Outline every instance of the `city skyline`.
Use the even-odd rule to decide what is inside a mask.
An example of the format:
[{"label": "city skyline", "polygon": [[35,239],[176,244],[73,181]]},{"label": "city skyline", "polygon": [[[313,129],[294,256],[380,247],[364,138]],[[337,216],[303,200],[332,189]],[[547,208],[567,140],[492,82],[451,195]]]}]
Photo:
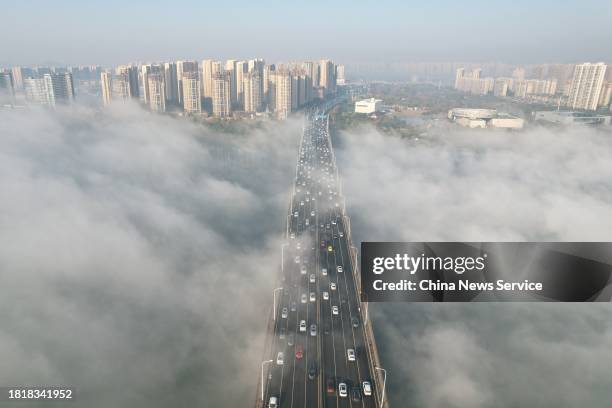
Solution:
[{"label": "city skyline", "polygon": [[51,5],[45,2],[11,3],[3,7],[5,18],[0,33],[6,38],[19,39],[4,44],[0,65],[26,65],[85,64],[116,65],[120,63],[159,60],[202,59],[213,55],[220,59],[236,58],[247,59],[252,55],[264,55],[270,60],[315,59],[325,57],[347,63],[427,61],[501,61],[511,63],[543,63],[547,62],[574,63],[591,60],[612,61],[612,51],[608,44],[608,22],[612,13],[612,5],[598,0],[561,4],[548,1],[500,3],[493,7],[483,1],[464,3],[440,1],[417,5],[395,1],[378,2],[374,5],[341,1],[326,3],[318,1],[284,7],[272,7],[240,1],[230,4],[201,4],[189,0],[177,8],[168,8],[158,2],[133,2],[126,4],[115,1],[82,4],[71,0],[62,0]]}]

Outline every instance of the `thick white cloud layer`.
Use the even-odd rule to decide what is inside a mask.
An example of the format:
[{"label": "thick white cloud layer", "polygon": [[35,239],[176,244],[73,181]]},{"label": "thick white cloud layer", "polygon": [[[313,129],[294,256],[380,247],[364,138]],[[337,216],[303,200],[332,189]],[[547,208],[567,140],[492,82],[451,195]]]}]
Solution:
[{"label": "thick white cloud layer", "polygon": [[[558,130],[533,128],[517,133],[452,129],[445,133],[433,129],[428,136],[415,141],[381,135],[373,129],[341,134],[337,141],[341,148],[337,150],[355,239],[366,241],[607,241],[612,240],[612,134],[585,128]],[[612,329],[609,304],[395,304],[372,304],[370,308],[383,362],[389,373],[388,394],[393,406],[435,408],[536,407],[609,407],[612,400]]]},{"label": "thick white cloud layer", "polygon": [[[0,385],[59,384],[79,387],[81,401],[75,407],[250,406],[253,402],[271,295],[278,268],[280,241],[294,166],[300,123],[272,123],[243,135],[222,133],[182,120],[149,114],[134,106],[100,112],[82,108],[52,113],[41,110],[0,112]],[[413,141],[385,137],[371,130],[342,135],[338,153],[354,235],[359,240],[610,240],[612,227],[612,140],[608,134],[583,129],[560,132],[534,128],[522,133],[459,131]],[[382,360],[389,373],[388,393],[394,406],[435,407],[609,407],[612,372],[612,329],[608,305],[506,304],[403,304],[371,305]]]},{"label": "thick white cloud layer", "polygon": [[82,407],[245,406],[253,402],[274,280],[278,277],[280,246],[301,124],[292,122],[265,125],[244,135],[220,133],[185,120],[152,115],[133,105],[101,112],[78,107],[53,113],[42,110],[0,111],[0,349],[0,385],[57,384],[78,387]]}]

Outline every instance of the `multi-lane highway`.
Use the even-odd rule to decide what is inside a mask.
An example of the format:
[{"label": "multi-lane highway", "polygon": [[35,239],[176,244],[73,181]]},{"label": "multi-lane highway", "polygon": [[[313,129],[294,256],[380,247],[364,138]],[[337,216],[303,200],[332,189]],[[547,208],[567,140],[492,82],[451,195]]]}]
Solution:
[{"label": "multi-lane highway", "polygon": [[257,406],[304,408],[319,407],[380,407],[384,397],[381,381],[383,370],[377,366],[377,355],[366,307],[359,299],[355,254],[350,241],[350,225],[345,213],[334,155],[329,134],[329,126],[326,108],[314,108],[307,113],[296,166],[295,179],[287,221],[286,237],[282,247],[282,272],[278,287],[274,292],[274,307],[266,359],[262,363],[261,394]]}]

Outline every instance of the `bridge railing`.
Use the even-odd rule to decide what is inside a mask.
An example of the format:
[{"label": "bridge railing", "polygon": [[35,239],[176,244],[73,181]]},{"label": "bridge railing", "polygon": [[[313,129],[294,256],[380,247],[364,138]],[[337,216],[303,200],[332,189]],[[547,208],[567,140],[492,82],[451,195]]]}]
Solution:
[{"label": "bridge railing", "polygon": [[[268,359],[269,356],[275,357],[272,349],[274,345],[275,325],[274,315],[275,313],[274,306],[272,306],[267,314],[268,316],[266,328],[265,344],[261,360],[262,362]],[[286,225],[284,239],[289,241],[289,225],[292,215],[293,200],[295,193],[295,181],[294,179],[292,190],[289,197],[287,209]],[[259,371],[256,391],[255,408],[264,408],[266,404],[265,400],[266,394],[264,391],[264,399],[261,398],[262,377]],[[305,128],[303,130],[298,149],[298,161],[302,149],[304,132]],[[276,287],[282,286],[284,276],[282,274],[282,265],[281,270],[280,278],[277,282]],[[268,375],[263,378],[264,384],[267,383]],[[297,180],[297,166],[296,164],[295,177]],[[267,366],[265,372],[269,373],[270,368]],[[281,258],[281,263],[285,260]]]},{"label": "bridge railing", "polygon": [[[370,317],[365,311],[365,307],[359,307],[361,318],[367,349],[367,358],[370,371],[374,380],[374,386],[376,390],[376,394],[379,396],[385,395],[383,387],[385,383],[381,370],[377,370],[376,367],[381,367],[379,354],[376,346],[374,334]],[[347,246],[350,252],[349,257],[351,264],[353,276],[355,280],[355,286],[356,296],[362,306],[360,286],[358,285],[361,281],[360,269],[357,260],[357,249],[352,245],[353,241],[350,221],[350,217],[347,215],[345,201],[342,192],[342,185],[338,175],[338,169],[329,130],[329,118],[327,121],[327,135],[328,141],[332,155],[332,159],[336,170],[336,181],[338,185],[339,193],[343,199],[342,215],[346,229],[346,234]],[[381,404],[377,400],[376,404],[381,406],[381,408],[389,408],[389,404],[386,397]]]}]

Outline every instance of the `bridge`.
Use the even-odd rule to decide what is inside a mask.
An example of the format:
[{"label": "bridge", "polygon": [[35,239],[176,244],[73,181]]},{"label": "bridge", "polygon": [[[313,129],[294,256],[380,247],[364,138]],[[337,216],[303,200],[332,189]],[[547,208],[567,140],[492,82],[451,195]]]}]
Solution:
[{"label": "bridge", "polygon": [[293,190],[288,211],[285,239],[281,247],[281,274],[273,294],[273,301],[255,407],[289,407],[293,408],[332,407],[389,407],[385,394],[386,371],[381,367],[366,303],[360,301],[359,273],[356,248],[352,244],[350,220],[347,214],[330,136],[328,111],[334,103],[313,108],[307,112],[297,160]]}]

